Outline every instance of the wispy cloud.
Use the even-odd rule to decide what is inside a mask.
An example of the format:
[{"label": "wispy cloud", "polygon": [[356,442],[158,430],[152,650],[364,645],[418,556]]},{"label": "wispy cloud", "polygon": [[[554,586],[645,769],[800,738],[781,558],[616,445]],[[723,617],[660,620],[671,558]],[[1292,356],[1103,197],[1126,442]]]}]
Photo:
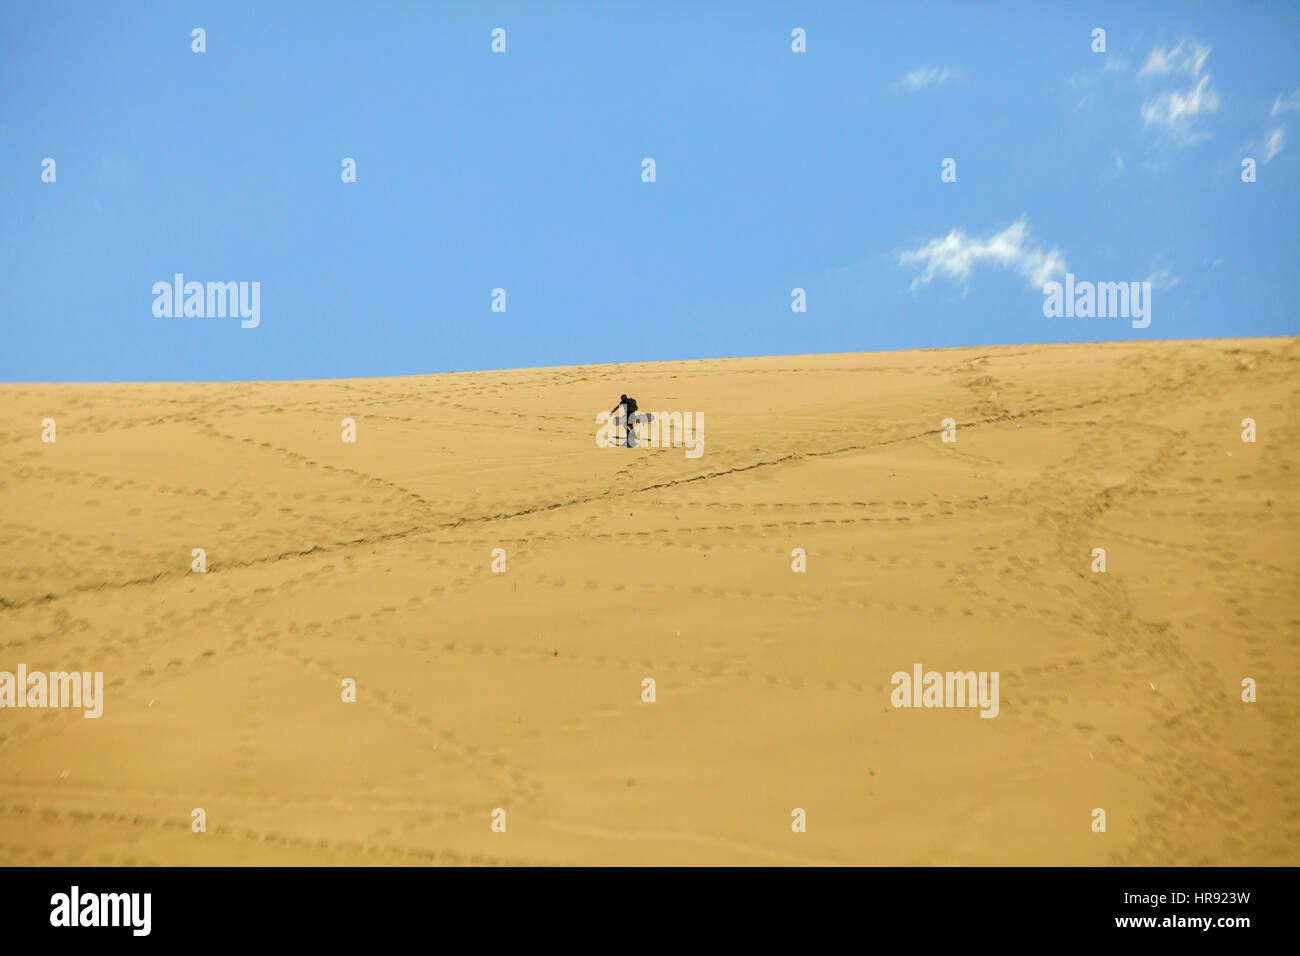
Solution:
[{"label": "wispy cloud", "polygon": [[898,255],[899,265],[922,268],[911,284],[913,290],[940,277],[965,283],[976,268],[987,266],[1016,272],[1037,289],[1052,278],[1065,272],[1067,263],[1056,248],[1048,250],[1031,242],[1026,219],[1022,218],[1001,231],[985,238],[970,237],[955,229],[945,236],[933,239],[914,250],[905,250]]},{"label": "wispy cloud", "polygon": [[1217,93],[1210,84],[1210,76],[1201,77],[1196,86],[1185,91],[1168,91],[1144,103],[1142,107],[1142,118],[1145,126],[1161,126],[1171,132],[1190,135],[1196,122],[1203,113],[1216,113],[1219,103]]},{"label": "wispy cloud", "polygon": [[1101,59],[1102,64],[1100,68],[1092,68],[1067,76],[1065,83],[1069,91],[1079,94],[1075,104],[1075,109],[1081,111],[1093,109],[1104,84],[1113,83],[1118,76],[1127,72],[1129,68],[1129,62],[1113,52],[1092,57],[1091,63]]},{"label": "wispy cloud", "polygon": [[1161,47],[1154,48],[1138,74],[1139,77],[1164,75],[1176,73],[1187,73],[1194,77],[1199,76],[1202,68],[1210,52],[1209,48],[1185,39],[1175,47],[1168,49]]},{"label": "wispy cloud", "polygon": [[1144,101],[1141,107],[1142,124],[1165,134],[1174,145],[1190,146],[1210,136],[1198,126],[1205,115],[1217,112],[1219,105],[1219,94],[1212,84],[1210,74],[1203,70],[1211,49],[1188,39],[1171,48],[1158,47],[1152,50],[1138,74],[1139,78],[1186,74],[1196,79],[1195,86],[1182,90],[1168,90]]},{"label": "wispy cloud", "polygon": [[937,87],[960,78],[961,74],[959,70],[952,69],[945,67],[922,67],[909,72],[895,82],[895,87],[914,92],[930,87]]},{"label": "wispy cloud", "polygon": [[1162,291],[1173,289],[1182,283],[1182,277],[1175,275],[1170,266],[1164,266],[1148,275],[1144,281],[1150,282],[1153,290]]},{"label": "wispy cloud", "polygon": [[1285,97],[1280,96],[1276,98],[1271,111],[1271,116],[1276,116],[1283,112],[1294,111],[1300,111],[1300,90],[1298,90]]},{"label": "wispy cloud", "polygon": [[1267,137],[1263,145],[1263,158],[1262,162],[1266,164],[1279,153],[1281,152],[1285,144],[1284,127],[1279,126],[1271,131]]}]

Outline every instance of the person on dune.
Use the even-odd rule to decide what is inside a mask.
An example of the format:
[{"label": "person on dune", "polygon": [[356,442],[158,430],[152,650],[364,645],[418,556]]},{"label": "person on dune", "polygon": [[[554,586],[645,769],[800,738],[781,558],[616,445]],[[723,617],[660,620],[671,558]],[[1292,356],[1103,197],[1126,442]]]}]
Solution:
[{"label": "person on dune", "polygon": [[621,416],[623,419],[627,435],[624,438],[625,447],[627,444],[627,436],[633,433],[632,419],[637,410],[637,403],[635,399],[624,394],[620,396],[620,401],[610,412],[611,416],[618,416],[622,408]]}]

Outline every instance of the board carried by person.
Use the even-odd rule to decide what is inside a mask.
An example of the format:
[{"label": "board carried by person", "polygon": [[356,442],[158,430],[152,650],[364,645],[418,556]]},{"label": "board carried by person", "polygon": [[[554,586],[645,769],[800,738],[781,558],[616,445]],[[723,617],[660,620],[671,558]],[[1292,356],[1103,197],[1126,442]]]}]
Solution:
[{"label": "board carried by person", "polygon": [[[637,438],[634,426],[640,424],[646,424],[653,421],[653,413],[639,413],[636,400],[624,394],[620,396],[620,401],[610,412],[612,423],[615,429],[624,428],[623,447],[637,447]],[[618,444],[616,436],[615,444]]]}]

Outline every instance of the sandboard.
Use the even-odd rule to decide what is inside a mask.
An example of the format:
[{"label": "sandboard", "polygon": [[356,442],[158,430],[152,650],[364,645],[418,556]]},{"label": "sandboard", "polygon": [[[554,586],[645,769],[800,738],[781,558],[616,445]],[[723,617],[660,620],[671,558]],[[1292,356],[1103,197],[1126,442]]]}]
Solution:
[{"label": "sandboard", "polygon": [[[654,420],[653,413],[637,412],[632,414],[630,418],[620,415],[611,419],[614,429],[615,445],[621,447],[637,447],[638,443],[635,429],[637,425],[648,424]],[[629,421],[633,427],[632,431],[628,432],[624,424]]]}]

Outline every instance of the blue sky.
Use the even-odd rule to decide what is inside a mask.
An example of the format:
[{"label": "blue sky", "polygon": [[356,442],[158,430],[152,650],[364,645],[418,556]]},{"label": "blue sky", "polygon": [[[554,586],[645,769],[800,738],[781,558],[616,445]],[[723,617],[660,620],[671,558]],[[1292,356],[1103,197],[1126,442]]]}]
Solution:
[{"label": "blue sky", "polygon": [[[1300,100],[1300,5],[1292,3],[685,3],[375,3],[12,3],[0,5],[0,237],[3,381],[251,380],[396,375],[472,369],[1013,343],[1295,334]],[[1135,330],[1126,318],[1044,318],[1042,277],[1066,270],[1087,281],[1152,281],[1151,326]],[[260,325],[245,329],[237,318],[156,317],[152,287],[180,272],[188,280],[260,282]],[[793,288],[806,289],[807,312],[791,312]],[[356,183],[341,182],[343,158],[356,159]],[[1257,182],[1242,183],[1242,158],[1255,159]],[[956,183],[940,182],[943,159],[956,160]],[[206,30],[206,53],[191,51],[193,28]],[[492,289],[505,289],[506,312],[492,312]],[[806,31],[806,53],[791,51],[793,29]],[[1106,53],[1091,51],[1096,27],[1106,30]],[[654,158],[656,182],[642,182],[643,158]],[[496,27],[505,29],[505,53],[490,50]],[[42,182],[43,159],[55,159],[55,182]]]}]

